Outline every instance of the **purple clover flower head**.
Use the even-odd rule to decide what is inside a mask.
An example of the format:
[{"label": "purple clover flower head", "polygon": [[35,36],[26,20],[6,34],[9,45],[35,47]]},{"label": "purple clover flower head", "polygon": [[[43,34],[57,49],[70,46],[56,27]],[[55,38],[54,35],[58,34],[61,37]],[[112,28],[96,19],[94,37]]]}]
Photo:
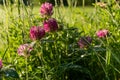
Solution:
[{"label": "purple clover flower head", "polygon": [[52,16],[53,12],[53,5],[50,3],[46,2],[42,4],[40,8],[40,13],[42,17]]},{"label": "purple clover flower head", "polygon": [[108,30],[104,29],[102,30],[100,30],[96,32],[96,33],[99,38],[103,38],[107,36],[108,34]]},{"label": "purple clover flower head", "polygon": [[52,32],[58,30],[58,24],[56,20],[57,19],[51,18],[47,19],[49,20],[44,21],[43,25],[44,27],[45,32]]},{"label": "purple clover flower head", "polygon": [[34,49],[28,44],[23,44],[21,45],[20,45],[17,51],[18,55],[26,57],[30,55],[30,52]]},{"label": "purple clover flower head", "polygon": [[92,38],[88,36],[86,37],[81,37],[79,41],[78,40],[78,44],[80,47],[81,48],[89,47],[88,46],[91,42],[92,44]]},{"label": "purple clover flower head", "polygon": [[39,40],[43,37],[45,36],[45,30],[39,26],[37,27],[38,26],[33,26],[32,28],[31,26],[30,33],[30,38],[33,40]]},{"label": "purple clover flower head", "polygon": [[2,60],[0,60],[0,70],[2,68],[3,64],[2,65]]}]

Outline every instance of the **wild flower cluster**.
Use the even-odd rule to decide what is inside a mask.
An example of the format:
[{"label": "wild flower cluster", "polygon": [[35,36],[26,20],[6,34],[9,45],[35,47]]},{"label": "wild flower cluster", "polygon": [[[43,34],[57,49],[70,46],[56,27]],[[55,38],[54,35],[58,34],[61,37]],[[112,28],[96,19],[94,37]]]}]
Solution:
[{"label": "wild flower cluster", "polygon": [[[44,37],[46,33],[50,32],[54,32],[58,30],[58,24],[56,19],[54,18],[52,18],[53,12],[53,5],[50,3],[46,2],[42,4],[40,8],[40,14],[42,17],[43,19],[44,17],[43,26],[32,26],[30,29],[30,39],[33,41],[40,40]],[[27,56],[29,55],[30,51],[31,51],[33,46],[31,46],[28,44],[24,44],[20,45],[20,47],[18,49],[18,54],[22,56]],[[27,52],[27,55],[26,54]]]},{"label": "wild flower cluster", "polygon": [[[44,17],[43,26],[32,26],[30,29],[30,37],[32,41],[39,40],[43,38],[47,32],[54,32],[58,30],[58,24],[56,19],[54,18],[52,18],[53,12],[53,7],[51,3],[46,2],[42,4],[40,8],[40,13],[42,17],[43,19]],[[18,54],[22,56],[27,56],[30,55],[30,51],[34,49],[32,48],[33,46],[28,45],[30,44],[22,44],[18,49]],[[78,44],[80,47],[81,48],[87,48],[92,42],[92,38],[89,36],[85,36],[87,37],[82,37],[79,39]],[[102,30],[100,30],[96,32],[96,34],[99,38],[103,38],[107,36],[108,34],[108,30],[104,29]],[[27,52],[27,55],[26,54]]]},{"label": "wild flower cluster", "polygon": [[[51,3],[46,2],[42,4],[40,8],[40,14],[42,17],[43,19],[44,17],[43,26],[32,26],[30,29],[30,33],[29,31],[30,35],[30,39],[33,41],[40,40],[47,34],[45,33],[54,32],[58,30],[58,24],[56,19],[54,18],[52,18],[53,12],[53,7]],[[27,43],[25,44],[20,45],[17,51],[18,53],[18,55],[26,57],[30,56],[30,53],[33,49],[34,44],[32,45],[31,45]],[[91,44],[93,39],[89,36],[84,36],[86,37],[82,37],[77,41],[79,42],[76,42],[81,49],[83,49],[89,47]],[[103,38],[107,37],[108,33],[108,30],[104,29],[102,30],[98,30],[96,33],[96,34],[98,38]],[[2,68],[2,60],[0,64],[1,65],[0,67]]]},{"label": "wild flower cluster", "polygon": [[[29,33],[31,41],[34,41],[29,44],[29,43],[22,44],[18,47],[17,51],[18,55],[26,57],[29,57],[30,55],[30,53],[33,49],[34,51],[34,44],[36,43],[33,43],[37,41],[41,41],[41,39],[45,37],[47,33],[53,33],[58,31],[58,21],[54,18],[52,18],[53,13],[54,13],[53,9],[53,5],[50,3],[46,2],[42,4],[40,8],[40,14],[43,19],[44,17],[43,23],[42,21],[43,25],[38,26],[34,25],[31,27]],[[80,48],[81,49],[87,48],[92,44],[92,40],[93,40],[91,36],[83,36],[85,37],[81,37],[78,41],[79,42],[76,42]],[[96,36],[101,39],[102,38],[106,38],[109,33],[109,31],[105,29],[101,29],[103,30],[99,30],[96,32]],[[0,62],[0,70],[3,66],[2,60],[1,59]]]},{"label": "wild flower cluster", "polygon": [[[84,48],[89,46],[92,42],[92,38],[89,36],[85,37],[81,37],[79,41],[78,42],[79,47],[80,45],[80,48]],[[96,32],[97,37],[99,38],[103,38],[107,37],[108,33],[109,34],[108,30],[104,29],[102,30],[100,30]]]},{"label": "wild flower cluster", "polygon": [[[25,0],[31,3],[28,5],[24,5],[22,0],[12,0],[15,2],[11,4],[10,0],[5,0],[4,5],[2,9],[2,14],[5,14],[1,18],[0,23],[1,27],[0,36],[0,45],[1,43],[0,50],[0,80],[12,80],[16,79],[25,80],[79,80],[120,80],[120,54],[119,50],[120,42],[120,14],[120,6],[118,0],[107,1],[103,0],[102,1],[93,3],[94,7],[90,8],[87,7],[83,8],[76,5],[80,5],[79,4],[78,0],[66,0],[66,2],[62,1],[65,3],[65,6],[61,6],[62,2],[56,0],[52,3],[55,3],[55,9],[52,4],[48,2],[43,3],[39,8],[36,6],[36,3],[41,3],[45,1],[45,0],[41,0],[37,1]],[[68,3],[72,4],[67,6],[67,2]],[[47,1],[52,1],[50,0],[46,0]]]}]

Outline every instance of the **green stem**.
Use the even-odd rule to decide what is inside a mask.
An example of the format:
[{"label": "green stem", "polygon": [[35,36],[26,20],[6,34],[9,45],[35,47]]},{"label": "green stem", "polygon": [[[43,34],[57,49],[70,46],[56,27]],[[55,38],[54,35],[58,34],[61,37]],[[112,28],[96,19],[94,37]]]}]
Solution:
[{"label": "green stem", "polygon": [[96,55],[99,62],[100,62],[101,66],[103,69],[103,70],[105,73],[107,80],[110,80],[108,76],[108,72],[107,71],[104,67],[104,66],[97,53],[95,52]]},{"label": "green stem", "polygon": [[83,0],[82,5],[84,9],[85,6],[85,0]]},{"label": "green stem", "polygon": [[45,77],[45,80],[48,80],[47,73],[46,73],[44,65],[46,64],[44,64],[45,62],[43,55],[43,48],[42,41],[39,46],[41,50],[41,56],[38,52],[38,56],[41,61],[41,67],[43,67],[44,71],[43,69],[43,74],[44,76],[42,77]]},{"label": "green stem", "polygon": [[109,47],[109,42],[107,37],[107,43],[106,47],[107,45],[106,52],[106,66],[109,66],[110,62],[111,55],[111,51]]},{"label": "green stem", "polygon": [[108,67],[110,63],[111,53],[110,49],[107,48],[106,55],[106,64]]},{"label": "green stem", "polygon": [[52,36],[53,41],[54,39],[54,44],[55,56],[54,54],[56,61],[55,66],[59,64],[60,64],[60,55],[62,54],[58,53],[57,45],[57,41],[56,38],[57,40],[57,35],[56,34],[58,33],[53,33]]},{"label": "green stem", "polygon": [[27,63],[27,56],[25,61],[26,63],[26,80],[28,80],[28,74]]},{"label": "green stem", "polygon": [[2,61],[3,60],[9,48],[10,47],[7,47],[2,57]]}]

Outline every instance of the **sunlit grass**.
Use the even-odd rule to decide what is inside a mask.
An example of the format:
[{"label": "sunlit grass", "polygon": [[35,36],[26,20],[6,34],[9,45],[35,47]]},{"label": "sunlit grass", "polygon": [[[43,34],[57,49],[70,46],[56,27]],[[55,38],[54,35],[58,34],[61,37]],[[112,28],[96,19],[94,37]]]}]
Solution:
[{"label": "sunlit grass", "polygon": [[[55,7],[54,9],[54,13],[53,17],[57,18],[59,20],[63,20],[63,21],[71,26],[78,26],[82,19],[82,16],[79,14],[84,13],[90,13],[94,11],[94,8],[90,6],[91,7],[83,7],[85,8],[81,7],[71,7],[73,8],[67,7]],[[1,4],[0,6],[0,16],[1,14],[0,19],[0,24],[3,24],[4,23],[6,18],[5,9]],[[33,9],[32,14],[37,15],[35,16],[40,16],[40,11],[39,13],[40,7],[41,6],[34,6]],[[18,15],[18,10],[13,4],[13,9],[12,16],[18,18],[19,18]],[[4,47],[5,41],[4,43],[2,39],[0,39],[0,45],[1,43],[0,48],[1,50],[5,50],[4,49],[5,45]],[[0,29],[4,29],[5,27],[2,26],[4,25],[0,25]],[[29,7],[25,8],[28,10],[31,8]],[[9,12],[8,14],[9,16],[11,12]],[[22,12],[21,15],[22,17]],[[1,34],[1,30],[0,32]]]},{"label": "sunlit grass", "polygon": [[[99,80],[105,79],[110,80],[117,80],[117,78],[109,79],[109,77],[112,78],[112,76],[116,77],[120,74],[119,66],[120,65],[115,63],[119,62],[119,45],[120,40],[119,39],[120,35],[118,26],[119,24],[119,11],[118,11],[111,7],[106,9],[105,9],[98,7],[95,8],[91,6],[83,7],[62,7],[54,6],[54,13],[52,17],[53,18],[57,19],[59,27],[65,27],[60,29],[55,33],[56,34],[49,33],[40,41],[34,46],[34,50],[35,49],[28,60],[30,60],[29,65],[28,63],[29,67],[28,70],[30,70],[29,74],[29,78],[33,76],[34,72],[38,71],[37,72],[44,75],[40,76],[36,75],[32,78],[39,77],[43,79],[52,74],[58,73],[57,77],[63,76],[61,74],[66,75],[65,71],[70,68],[70,72],[72,68],[73,69],[77,70],[83,70],[83,71],[80,73],[85,76],[86,75],[82,73],[86,73],[90,75],[92,80],[96,80],[100,76]],[[25,79],[25,73],[24,58],[19,57],[17,54],[17,49],[19,45],[26,43],[32,43],[32,40],[30,40],[29,35],[29,31],[32,25],[33,26],[43,26],[43,23],[45,19],[41,18],[40,11],[40,6],[26,6],[22,4],[18,5],[2,6],[0,6],[0,18],[0,30],[1,28],[0,35],[0,57],[1,59],[3,55],[5,52],[5,56],[4,61],[7,65],[14,65],[19,74],[22,74],[21,79]],[[89,44],[89,46],[82,49],[77,45],[78,39],[85,36],[90,36],[93,40],[91,44]],[[97,30],[98,31],[102,29],[106,29],[110,32],[103,38],[99,38],[96,34]],[[108,9],[111,9],[111,11],[116,11],[113,16],[113,12],[112,12]],[[62,68],[59,72],[59,67]],[[113,73],[109,72],[112,70]],[[65,80],[63,79],[57,79],[60,80]],[[26,70],[27,68],[28,66],[26,66]],[[47,73],[50,72],[51,74]],[[86,68],[86,70],[83,69]],[[38,68],[35,67],[37,66]]]}]

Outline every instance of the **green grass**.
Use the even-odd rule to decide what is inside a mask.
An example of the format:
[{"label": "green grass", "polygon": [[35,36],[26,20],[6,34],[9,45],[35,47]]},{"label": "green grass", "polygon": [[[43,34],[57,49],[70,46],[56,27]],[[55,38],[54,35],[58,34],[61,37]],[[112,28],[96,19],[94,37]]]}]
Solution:
[{"label": "green grass", "polygon": [[[36,45],[34,45],[34,49],[31,53],[30,57],[29,57],[25,59],[24,57],[18,56],[17,51],[18,47],[22,44],[29,43],[30,45],[33,41],[29,39],[29,31],[32,25],[33,26],[43,25],[43,18],[41,18],[40,13],[40,6],[33,6],[33,8],[29,6],[27,7],[21,4],[20,6],[12,5],[13,6],[5,6],[3,9],[3,6],[0,6],[0,14],[3,16],[0,16],[1,20],[0,21],[0,58],[3,58],[4,67],[3,68],[7,66],[10,68],[14,68],[19,74],[20,75],[20,79],[23,80],[27,78],[35,80],[45,80],[53,78],[52,80],[66,80],[72,76],[72,78],[84,79],[83,78],[94,80],[118,80],[120,76],[120,67],[119,69],[120,62],[120,58],[119,60],[120,54],[119,49],[120,43],[120,32],[119,28],[120,24],[119,12],[119,8],[116,9],[115,6],[109,6],[106,9],[98,7],[94,8],[94,7],[60,7],[55,7],[54,9],[54,13],[52,17],[57,19],[58,22],[59,20],[59,28],[62,24],[63,28],[59,30],[54,33],[46,33],[46,35],[40,40],[36,42]],[[80,48],[77,43],[79,39],[84,37],[89,35],[92,39],[92,43],[88,43],[85,39],[88,45],[84,48]],[[102,38],[100,38],[96,35],[96,31],[100,30],[101,29],[107,29],[109,32],[106,37]],[[4,59],[2,56],[5,54]],[[11,7],[12,7],[13,11],[11,11]]]},{"label": "green grass", "polygon": [[[95,12],[95,8],[91,6],[87,6],[87,7],[82,8],[84,7],[71,7],[73,8],[67,7],[60,7],[54,8],[54,13],[53,17],[54,17],[58,20],[62,20],[63,22],[67,23],[71,26],[78,26],[79,24],[83,19],[83,18],[81,14],[85,13],[86,14],[90,14],[91,16],[91,13]],[[33,9],[33,13],[37,15],[40,15],[39,10],[40,10],[40,6],[35,6]]]},{"label": "green grass", "polygon": [[[60,8],[62,7],[54,8],[54,13],[53,17],[57,18],[59,20],[64,20],[62,21],[70,25],[71,26],[78,27],[79,29],[79,24],[81,21],[83,17],[82,17],[81,13],[87,13],[91,14],[94,10],[94,8],[90,6],[86,7],[82,8],[84,7],[76,7],[72,8],[68,7],[64,7]],[[1,24],[4,23],[5,23],[6,17],[5,19],[6,15],[5,10],[1,4],[0,6],[0,16],[1,14],[0,19],[1,19],[0,22]],[[39,13],[40,7],[41,6],[34,6],[33,9],[32,13],[36,16],[40,16],[40,11]],[[10,14],[10,13],[15,17],[18,18],[18,9],[13,6],[13,10],[12,14],[10,11],[8,14],[9,16]],[[6,42],[2,42],[4,41],[1,39],[0,40],[0,45],[1,43],[0,48],[3,52],[5,49]],[[4,30],[1,30],[4,31],[5,29],[5,28],[3,25],[0,25],[1,26],[0,29],[4,29]],[[27,9],[29,12],[30,8],[30,7],[28,7]],[[0,32],[1,34],[2,32],[0,30]],[[22,14],[21,15],[22,17]]]}]

